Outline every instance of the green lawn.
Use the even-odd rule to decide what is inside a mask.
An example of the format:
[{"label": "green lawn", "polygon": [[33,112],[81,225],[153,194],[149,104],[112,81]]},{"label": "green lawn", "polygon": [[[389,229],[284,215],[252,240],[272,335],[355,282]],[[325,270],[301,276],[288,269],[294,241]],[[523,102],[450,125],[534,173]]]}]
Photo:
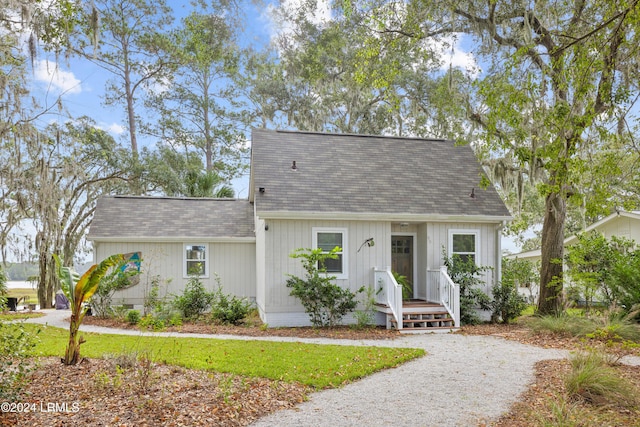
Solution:
[{"label": "green lawn", "polygon": [[[8,291],[7,297],[14,297],[20,300],[19,304],[23,305],[26,304],[38,304],[37,292],[35,289],[29,288],[9,288]],[[25,300],[21,300],[24,296]]]},{"label": "green lawn", "polygon": [[[101,359],[107,355],[130,354],[149,354],[157,362],[189,368],[222,372],[287,381],[295,381],[318,388],[335,387],[384,369],[394,367],[425,354],[423,349],[371,347],[309,344],[264,341],[223,340],[204,338],[177,338],[132,336],[83,333],[86,341],[81,347],[81,356]],[[42,356],[63,356],[68,338],[68,331],[57,328],[41,326],[38,343],[34,354]],[[38,327],[26,324],[29,329]]]},{"label": "green lawn", "polygon": [[32,312],[9,312],[5,313],[0,313],[0,321],[8,321],[10,322],[30,318],[36,318],[44,316],[44,313]]}]

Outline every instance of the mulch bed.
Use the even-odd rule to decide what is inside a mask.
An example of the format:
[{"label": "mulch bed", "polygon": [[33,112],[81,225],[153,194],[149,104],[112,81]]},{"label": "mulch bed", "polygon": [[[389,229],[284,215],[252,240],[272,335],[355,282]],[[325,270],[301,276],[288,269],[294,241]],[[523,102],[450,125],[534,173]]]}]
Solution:
[{"label": "mulch bed", "polygon": [[18,413],[0,412],[0,426],[54,427],[58,426],[244,426],[273,411],[291,407],[305,400],[311,389],[301,384],[259,379],[246,378],[234,375],[191,370],[173,366],[138,364],[134,366],[119,368],[113,360],[86,359],[83,363],[73,366],[64,366],[57,357],[39,360],[40,365],[27,389],[28,396],[17,404],[26,405],[27,412],[23,409]]},{"label": "mulch bed", "polygon": [[[260,323],[255,321],[250,325],[218,325],[206,322],[186,323],[180,326],[170,326],[162,329],[163,332],[197,333],[202,334],[239,335],[258,337],[266,337],[270,336],[285,337],[342,339],[360,340],[371,339],[381,340],[398,338],[399,334],[396,330],[388,330],[383,327],[374,327],[358,328],[347,326],[338,326],[330,328],[297,327],[293,328],[263,328]],[[83,319],[83,324],[123,329],[146,330],[114,318],[100,318],[93,316],[88,316]]]},{"label": "mulch bed", "polygon": [[[570,373],[570,362],[566,360],[549,360],[538,362],[535,368],[535,380],[524,394],[519,397],[519,401],[513,405],[509,412],[490,425],[497,427],[527,427],[539,425],[572,426],[640,426],[640,408],[627,408],[616,405],[594,405],[583,399],[573,398],[567,395],[564,384],[565,377]],[[615,367],[617,373],[635,385],[636,389],[640,391],[640,367],[620,365]],[[580,421],[575,421],[579,417]]]}]

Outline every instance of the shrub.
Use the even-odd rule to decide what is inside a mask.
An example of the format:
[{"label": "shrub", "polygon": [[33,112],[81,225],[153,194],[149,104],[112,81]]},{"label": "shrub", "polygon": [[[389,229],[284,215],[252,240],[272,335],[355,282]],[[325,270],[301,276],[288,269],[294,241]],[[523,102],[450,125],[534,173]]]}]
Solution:
[{"label": "shrub", "polygon": [[101,279],[99,284],[95,293],[91,298],[90,304],[92,309],[92,314],[98,317],[104,318],[112,316],[113,312],[111,306],[114,293],[119,290],[125,289],[135,284],[135,280],[139,280],[137,276],[141,273],[136,270],[131,270],[124,272],[120,269],[123,267],[119,265],[108,274]]},{"label": "shrub", "polygon": [[174,312],[174,313],[170,314],[172,315],[168,318],[168,322],[169,326],[173,326],[177,327],[182,325],[182,319],[179,313]]},{"label": "shrub", "polygon": [[207,292],[199,277],[193,277],[188,282],[182,295],[175,298],[173,302],[174,307],[182,314],[183,318],[192,320],[196,319],[209,310],[216,296],[211,292]]},{"label": "shrub", "polygon": [[640,248],[619,258],[612,268],[610,275],[610,283],[614,300],[624,308],[626,312],[632,311],[634,307],[640,300]]},{"label": "shrub", "polygon": [[20,398],[22,390],[26,384],[28,374],[34,369],[34,365],[30,363],[27,359],[36,342],[36,336],[28,332],[21,323],[15,324],[0,322],[0,401],[14,401]]},{"label": "shrub", "polygon": [[305,273],[305,278],[301,278],[291,275],[286,282],[287,287],[292,288],[290,295],[298,298],[301,302],[310,318],[312,325],[316,327],[338,325],[345,314],[354,310],[357,305],[356,297],[357,293],[364,291],[364,286],[355,293],[347,289],[343,289],[332,282],[336,276],[329,276],[324,265],[326,259],[337,259],[337,252],[341,249],[337,247],[327,253],[323,253],[321,249],[297,249],[290,256],[301,260]]},{"label": "shrub", "polygon": [[7,305],[7,301],[6,296],[8,293],[8,289],[6,284],[7,282],[7,277],[6,273],[0,265],[0,312],[4,311],[6,309]]},{"label": "shrub", "polygon": [[364,297],[362,302],[363,304],[363,310],[358,310],[354,312],[354,316],[356,320],[356,328],[362,329],[368,327],[372,325],[375,319],[375,313],[374,309],[375,303],[375,295],[373,287],[366,287]]},{"label": "shrub", "polygon": [[410,300],[413,296],[413,288],[407,277],[398,273],[394,271],[392,273],[397,283],[401,286],[402,292],[402,298],[405,300]]},{"label": "shrub", "polygon": [[165,324],[164,320],[155,317],[151,314],[143,316],[140,320],[138,324],[141,328],[151,329],[154,331],[159,331],[165,329]]},{"label": "shrub", "polygon": [[492,319],[495,321],[501,320],[502,323],[508,323],[521,315],[521,314],[527,305],[524,297],[519,294],[515,284],[504,281],[493,286],[492,291],[493,299],[490,304],[492,309]]},{"label": "shrub", "polygon": [[453,282],[460,286],[460,308],[461,324],[465,325],[472,324],[479,324],[481,320],[476,312],[476,308],[487,310],[491,310],[491,299],[478,287],[483,283],[479,276],[483,272],[489,270],[489,267],[478,267],[472,258],[465,259],[456,254],[449,258],[446,256],[446,252],[443,248],[443,255],[444,263],[448,270],[448,273]]},{"label": "shrub", "polygon": [[212,318],[216,321],[226,324],[231,324],[236,325],[240,324],[250,311],[251,303],[244,299],[239,298],[234,295],[230,295],[224,294],[218,278],[215,279],[218,281],[218,287],[214,294],[214,299],[212,303]]},{"label": "shrub", "polygon": [[127,322],[131,325],[136,325],[140,322],[141,316],[139,311],[137,310],[131,310],[127,312],[126,318]]}]

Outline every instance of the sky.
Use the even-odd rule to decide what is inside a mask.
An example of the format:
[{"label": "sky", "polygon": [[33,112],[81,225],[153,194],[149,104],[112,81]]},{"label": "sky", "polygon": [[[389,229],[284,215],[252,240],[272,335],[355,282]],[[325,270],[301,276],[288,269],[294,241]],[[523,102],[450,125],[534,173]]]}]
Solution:
[{"label": "sky", "polygon": [[[111,76],[95,64],[85,60],[59,58],[40,52],[38,59],[34,62],[32,80],[32,90],[38,97],[42,106],[47,107],[54,106],[57,98],[61,96],[64,107],[73,118],[86,114],[94,119],[98,127],[108,132],[122,143],[127,144],[125,113],[122,106],[106,106],[103,102],[105,83]],[[276,6],[272,3],[258,7],[251,2],[245,2],[245,28],[240,44],[258,47],[267,43],[279,33],[291,30],[289,26],[280,27],[275,23],[272,13]],[[448,50],[443,56],[445,62],[444,67],[448,68],[449,64],[469,70],[477,67],[473,55],[465,50],[461,41],[456,40],[453,51]],[[332,17],[326,1],[320,0],[313,21],[324,22]],[[51,122],[63,123],[69,119],[66,114],[61,114],[53,107],[51,113],[40,118],[43,126]],[[238,198],[246,198],[248,193],[248,175],[232,182]],[[190,10],[188,1],[169,1],[177,12],[176,19]],[[503,238],[503,248],[513,252],[519,251],[512,239]],[[287,6],[295,6],[300,0],[283,0]],[[155,143],[140,136],[142,145]]]}]

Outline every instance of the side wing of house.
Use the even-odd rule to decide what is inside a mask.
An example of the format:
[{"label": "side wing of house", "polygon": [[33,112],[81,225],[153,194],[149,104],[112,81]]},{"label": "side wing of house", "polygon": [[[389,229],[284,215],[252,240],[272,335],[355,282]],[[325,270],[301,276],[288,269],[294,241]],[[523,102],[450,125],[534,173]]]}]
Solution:
[{"label": "side wing of house", "polygon": [[254,301],[256,294],[256,249],[253,228],[253,207],[245,200],[160,198],[144,197],[111,197],[100,199],[89,236],[94,245],[94,261],[98,262],[114,253],[141,252],[140,275],[135,285],[116,293],[112,303],[141,307],[154,286],[158,288],[159,296],[168,298],[182,293],[186,284],[192,277],[197,276],[209,291],[222,285],[223,292]]}]

